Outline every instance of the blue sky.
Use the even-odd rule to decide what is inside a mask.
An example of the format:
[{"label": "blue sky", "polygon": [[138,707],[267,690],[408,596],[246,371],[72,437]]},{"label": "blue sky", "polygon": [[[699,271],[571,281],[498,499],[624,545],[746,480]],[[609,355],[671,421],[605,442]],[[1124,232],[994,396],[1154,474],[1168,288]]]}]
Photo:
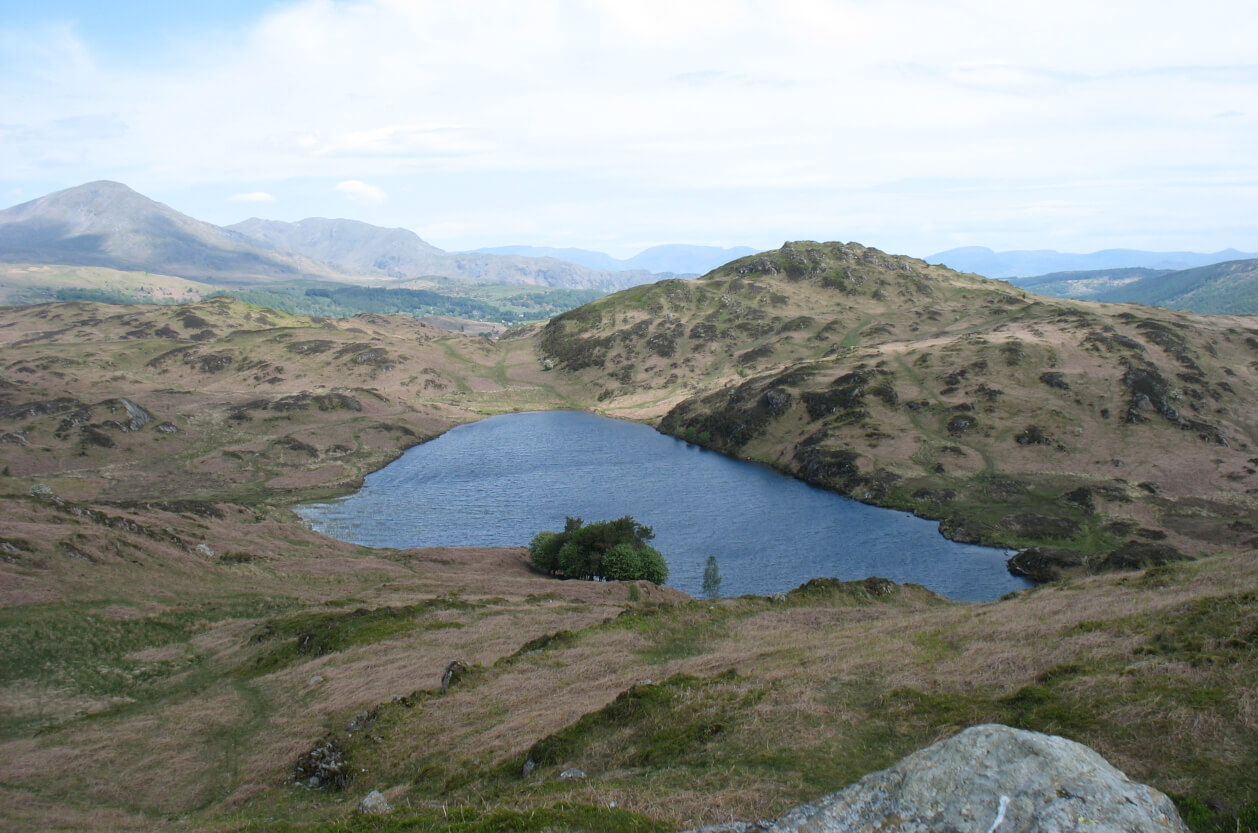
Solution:
[{"label": "blue sky", "polygon": [[287,220],[326,215],[407,228],[449,250],[520,243],[592,248],[623,256],[669,241],[768,248],[790,239],[851,240],[918,257],[956,246],[1077,251],[1122,247],[1167,250],[1258,249],[1258,5],[1251,0],[1002,2],[890,0],[640,0],[636,3],[551,0],[290,0],[286,2],[0,2],[0,206],[97,179],[115,179],[191,215],[224,225],[254,216]]}]

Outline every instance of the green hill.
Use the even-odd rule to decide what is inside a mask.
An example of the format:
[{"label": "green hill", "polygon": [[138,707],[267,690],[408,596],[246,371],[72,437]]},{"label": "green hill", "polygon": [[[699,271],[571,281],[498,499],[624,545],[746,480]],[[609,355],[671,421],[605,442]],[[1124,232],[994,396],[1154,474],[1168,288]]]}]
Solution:
[{"label": "green hill", "polygon": [[1231,261],[1177,271],[1136,268],[1054,273],[1015,281],[1017,285],[1039,294],[1120,303],[1135,303],[1192,311],[1205,314],[1258,314],[1258,259]]},{"label": "green hill", "polygon": [[1012,286],[851,244],[802,242],[733,262],[693,282],[666,281],[621,292],[555,318],[536,337],[543,363],[582,380],[602,411],[650,421],[681,438],[769,465],[852,497],[943,519],[951,537],[1015,547],[1051,543],[1104,563],[1104,554],[1143,537],[1193,553],[1249,541],[1250,483],[1258,399],[1258,334],[1245,319],[1216,319],[1152,308],[1134,309],[1037,296]]}]

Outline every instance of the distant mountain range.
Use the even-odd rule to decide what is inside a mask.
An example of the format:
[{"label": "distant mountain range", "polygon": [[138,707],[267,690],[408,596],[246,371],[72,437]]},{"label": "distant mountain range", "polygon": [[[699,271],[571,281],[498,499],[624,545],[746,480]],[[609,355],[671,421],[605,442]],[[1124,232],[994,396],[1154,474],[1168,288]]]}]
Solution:
[{"label": "distant mountain range", "polygon": [[[294,223],[253,219],[224,228],[189,217],[118,182],[98,181],[57,192],[0,212],[0,262],[93,266],[170,275],[217,284],[248,284],[305,279],[399,283],[415,278],[444,277],[484,283],[524,284],[610,291],[657,280],[662,276],[645,268],[599,269],[553,257],[482,253],[449,253],[431,245],[407,229],[386,229],[355,221],[313,218]],[[696,257],[691,247],[679,246],[680,256]]]},{"label": "distant mountain range", "polygon": [[534,257],[551,257],[583,265],[590,268],[613,271],[624,270],[643,270],[658,274],[666,273],[700,275],[731,261],[758,252],[750,247],[727,248],[681,244],[666,244],[649,248],[628,259],[618,259],[601,252],[577,248],[555,248],[520,245],[478,249],[474,252],[497,255],[516,255]]},{"label": "distant mountain range", "polygon": [[1134,303],[1188,310],[1209,314],[1258,314],[1258,259],[1251,258],[1217,263],[1184,270],[1165,270],[1138,268],[1061,272],[1013,280],[1015,284],[1038,294],[1117,303]]},{"label": "distant mountain range", "polygon": [[1040,276],[1050,273],[1073,271],[1106,270],[1137,267],[1164,270],[1183,270],[1228,261],[1258,257],[1258,253],[1250,253],[1229,249],[1209,254],[1189,252],[1159,252],[1125,249],[1111,249],[1085,254],[1064,253],[1050,250],[1016,251],[997,252],[984,247],[962,247],[934,254],[925,258],[926,262],[942,264],[959,271],[976,273],[991,278],[1010,278]]},{"label": "distant mountain range", "polygon": [[54,193],[0,212],[0,261],[106,267],[130,271],[146,271],[203,281],[223,283],[264,282],[302,278],[346,278],[341,270],[298,253],[269,251],[238,233],[195,219],[148,198],[117,182],[99,181]]},{"label": "distant mountain range", "polygon": [[[756,251],[746,247],[727,248],[678,244],[653,247],[625,260],[587,249],[512,246],[453,253],[434,247],[409,230],[383,228],[352,220],[311,218],[292,223],[254,218],[224,228],[197,220],[115,182],[97,180],[0,211],[0,263],[99,267],[172,276],[224,286],[315,280],[402,287],[438,277],[488,284],[514,284],[612,291],[671,277],[699,275]],[[1211,254],[1113,249],[1086,255],[1050,251],[995,251],[981,247],[965,247],[931,255],[927,260],[993,278],[1019,278],[1018,283],[1041,294],[1180,307],[1205,312],[1258,312],[1258,289],[1251,290],[1257,255],[1231,249]]]},{"label": "distant mountain range", "polygon": [[555,287],[613,290],[655,281],[659,277],[646,270],[614,270],[591,267],[549,256],[525,256],[510,254],[450,253],[429,244],[412,232],[401,228],[387,229],[351,220],[312,218],[293,223],[253,218],[226,228],[244,236],[270,251],[298,253],[327,262],[349,273],[400,279],[435,276],[457,278],[482,283],[537,284]]}]

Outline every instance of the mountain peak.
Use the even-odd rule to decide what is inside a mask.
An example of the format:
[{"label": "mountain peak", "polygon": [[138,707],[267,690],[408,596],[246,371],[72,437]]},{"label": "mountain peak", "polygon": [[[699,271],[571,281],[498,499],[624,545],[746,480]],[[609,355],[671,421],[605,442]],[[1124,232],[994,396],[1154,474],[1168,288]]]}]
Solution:
[{"label": "mountain peak", "polygon": [[289,279],[305,274],[330,275],[330,267],[304,259],[280,258],[245,242],[242,237],[186,215],[112,180],[99,180],[56,192],[0,212],[0,261],[100,266],[176,275],[197,280],[262,280]]}]

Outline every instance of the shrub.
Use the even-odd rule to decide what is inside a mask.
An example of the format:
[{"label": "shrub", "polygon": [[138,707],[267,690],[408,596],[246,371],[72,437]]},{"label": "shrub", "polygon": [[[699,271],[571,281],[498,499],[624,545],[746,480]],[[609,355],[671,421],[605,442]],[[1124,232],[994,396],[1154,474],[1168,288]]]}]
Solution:
[{"label": "shrub", "polygon": [[563,540],[560,534],[552,531],[544,531],[537,534],[529,544],[530,557],[534,564],[540,568],[549,572],[556,572],[558,568],[558,558],[559,550],[562,546]]},{"label": "shrub", "polygon": [[667,580],[668,571],[662,555],[646,543],[654,537],[651,529],[635,522],[629,515],[616,520],[596,522],[586,525],[578,518],[567,517],[564,532],[543,531],[537,534],[529,545],[530,558],[538,568],[569,578],[618,580],[622,581],[645,580],[660,584]]}]

